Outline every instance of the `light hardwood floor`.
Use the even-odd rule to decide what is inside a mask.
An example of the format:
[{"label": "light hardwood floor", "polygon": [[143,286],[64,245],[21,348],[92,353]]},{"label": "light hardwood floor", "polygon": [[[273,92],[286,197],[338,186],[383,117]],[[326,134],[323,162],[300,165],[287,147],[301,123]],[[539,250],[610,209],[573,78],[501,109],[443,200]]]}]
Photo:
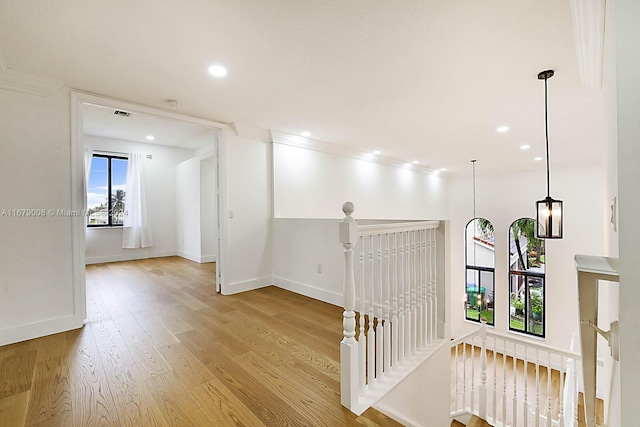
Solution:
[{"label": "light hardwood floor", "polygon": [[340,308],[272,287],[232,296],[221,296],[214,291],[215,264],[198,264],[175,257],[87,266],[88,324],[82,329],[0,347],[0,427],[40,426],[312,426],[396,426],[400,424],[371,409],[358,418],[339,404],[339,343],[342,329]]}]

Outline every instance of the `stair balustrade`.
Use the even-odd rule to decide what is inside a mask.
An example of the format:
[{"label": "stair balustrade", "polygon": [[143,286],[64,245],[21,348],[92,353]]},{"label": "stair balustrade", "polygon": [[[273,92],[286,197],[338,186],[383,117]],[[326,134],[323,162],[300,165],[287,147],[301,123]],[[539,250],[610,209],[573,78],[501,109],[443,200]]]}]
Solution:
[{"label": "stair balustrade", "polygon": [[344,337],[340,345],[341,377],[341,404],[359,415],[383,396],[444,343],[442,338],[443,328],[438,322],[438,296],[440,287],[437,278],[437,230],[440,224],[436,221],[364,225],[359,226],[353,217],[354,205],[348,201],[342,206],[346,217],[340,222],[339,236],[345,252],[344,303],[343,323]]},{"label": "stair balustrade", "polygon": [[496,426],[553,427],[577,427],[578,387],[578,365],[582,356],[573,350],[573,339],[570,350],[563,350],[517,337],[496,332],[487,328],[486,320],[482,319],[480,328],[451,342],[452,356],[452,418],[461,419],[474,414]]}]

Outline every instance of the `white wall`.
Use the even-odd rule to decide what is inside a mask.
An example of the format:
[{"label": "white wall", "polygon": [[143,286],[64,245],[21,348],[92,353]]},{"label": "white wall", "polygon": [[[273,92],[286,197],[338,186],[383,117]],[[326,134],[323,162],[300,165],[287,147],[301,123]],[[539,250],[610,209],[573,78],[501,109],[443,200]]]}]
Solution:
[{"label": "white wall", "polygon": [[273,144],[274,158],[274,214],[276,218],[342,218],[341,206],[345,201],[352,201],[355,206],[354,218],[405,219],[445,219],[447,215],[447,179],[439,176],[340,156],[282,144]]},{"label": "white wall", "polygon": [[637,217],[640,210],[640,192],[637,187],[640,180],[640,169],[637,164],[640,157],[640,120],[640,84],[637,79],[640,74],[640,56],[638,40],[640,40],[640,3],[636,0],[616,0],[616,24],[617,112],[618,161],[619,211],[620,294],[620,323],[621,345],[620,370],[621,388],[621,427],[637,425],[637,406],[640,389],[640,336],[640,316],[638,316],[638,301],[640,301],[640,287],[637,280],[640,276],[640,263],[637,258],[640,253],[640,222]]},{"label": "white wall", "polygon": [[[84,318],[81,307],[74,307],[72,256],[71,218],[49,214],[39,217],[0,216],[0,345],[80,327]],[[47,97],[23,94],[0,89],[0,211],[14,209],[71,209],[70,182],[70,96],[68,90],[63,89]]]},{"label": "white wall", "polygon": [[[551,196],[564,201],[564,239],[555,241],[547,240],[546,249],[547,258],[546,307],[546,343],[556,347],[568,349],[572,332],[578,334],[578,321],[577,288],[574,258],[575,254],[601,255],[603,246],[603,190],[602,168],[595,166],[559,170],[551,169]],[[508,334],[508,228],[514,220],[523,217],[535,217],[535,201],[546,197],[545,171],[511,174],[487,175],[477,176],[477,215],[490,220],[493,224],[496,236],[495,313],[495,330]],[[472,184],[468,177],[450,180],[451,251],[449,253],[451,262],[452,304],[452,337],[457,337],[476,328],[477,324],[464,321],[463,305],[464,291],[464,228],[473,215]]]},{"label": "white wall", "polygon": [[200,188],[201,179],[200,172],[200,159],[193,158],[176,165],[176,180],[177,192],[176,196],[177,222],[177,254],[182,257],[199,262],[201,257],[201,242],[200,217],[201,211]]},{"label": "white wall", "polygon": [[[272,268],[271,242],[272,230],[272,195],[271,148],[269,143],[238,136],[231,128],[223,128],[222,149],[226,154],[224,169],[226,192],[224,206],[227,211],[223,220],[226,227],[225,252],[223,261],[224,273],[222,287],[222,294],[230,294],[271,284]],[[229,218],[229,211],[233,211],[233,218]]]},{"label": "white wall", "polygon": [[217,247],[217,198],[216,194],[217,188],[217,165],[215,157],[201,160],[200,167],[200,216],[201,238],[201,262],[208,262],[216,261]]},{"label": "white wall", "polygon": [[378,402],[374,407],[405,425],[415,427],[441,427],[450,425],[451,421],[450,410],[450,393],[451,381],[448,373],[451,368],[451,348],[446,341],[433,355]]},{"label": "white wall", "polygon": [[84,140],[85,147],[97,150],[105,150],[125,153],[138,152],[151,155],[152,159],[145,159],[146,195],[154,244],[152,248],[125,249],[121,248],[122,228],[88,228],[86,235],[86,264],[174,255],[177,251],[176,212],[177,201],[176,196],[176,165],[192,157],[194,151],[185,149],[85,135]]}]

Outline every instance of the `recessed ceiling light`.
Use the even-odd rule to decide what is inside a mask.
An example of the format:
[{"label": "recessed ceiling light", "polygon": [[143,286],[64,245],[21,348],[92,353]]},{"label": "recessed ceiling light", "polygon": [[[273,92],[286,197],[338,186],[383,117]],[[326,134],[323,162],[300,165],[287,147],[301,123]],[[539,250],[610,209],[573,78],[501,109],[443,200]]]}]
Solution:
[{"label": "recessed ceiling light", "polygon": [[510,129],[509,128],[508,126],[501,126],[497,128],[496,131],[502,133],[506,132]]},{"label": "recessed ceiling light", "polygon": [[147,140],[151,141],[155,139],[155,137],[151,135],[147,135],[146,138]]},{"label": "recessed ceiling light", "polygon": [[209,73],[213,76],[216,77],[223,77],[227,75],[227,69],[224,67],[220,65],[213,65],[208,68]]},{"label": "recessed ceiling light", "polygon": [[417,161],[413,161],[412,164],[416,165],[416,164],[420,163]]},{"label": "recessed ceiling light", "polygon": [[441,173],[442,172],[446,172],[448,170],[445,168],[440,168]]},{"label": "recessed ceiling light", "polygon": [[300,134],[304,137],[309,137],[311,136],[311,132],[307,131],[305,131]]},{"label": "recessed ceiling light", "polygon": [[519,149],[526,150],[527,150],[531,147],[528,145],[523,145],[519,147],[521,148]]},{"label": "recessed ceiling light", "polygon": [[541,161],[542,159],[542,157],[536,157],[535,156],[534,161]]},{"label": "recessed ceiling light", "polygon": [[372,154],[379,155],[381,154],[381,151],[379,150],[376,150],[372,152],[374,153]]},{"label": "recessed ceiling light", "polygon": [[438,175],[440,174],[440,170],[435,170],[431,173],[434,175]]}]

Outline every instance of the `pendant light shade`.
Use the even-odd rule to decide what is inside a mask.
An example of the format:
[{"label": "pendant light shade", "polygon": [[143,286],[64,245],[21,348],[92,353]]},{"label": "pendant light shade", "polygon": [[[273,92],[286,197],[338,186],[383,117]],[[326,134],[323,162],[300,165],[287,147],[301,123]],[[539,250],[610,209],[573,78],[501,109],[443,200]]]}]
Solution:
[{"label": "pendant light shade", "polygon": [[562,201],[553,199],[550,195],[549,162],[549,147],[548,128],[547,105],[547,80],[554,75],[554,70],[548,70],[538,73],[538,79],[544,80],[545,86],[545,127],[546,149],[547,194],[546,198],[536,202],[537,237],[541,239],[561,239],[563,236],[563,210]]}]

